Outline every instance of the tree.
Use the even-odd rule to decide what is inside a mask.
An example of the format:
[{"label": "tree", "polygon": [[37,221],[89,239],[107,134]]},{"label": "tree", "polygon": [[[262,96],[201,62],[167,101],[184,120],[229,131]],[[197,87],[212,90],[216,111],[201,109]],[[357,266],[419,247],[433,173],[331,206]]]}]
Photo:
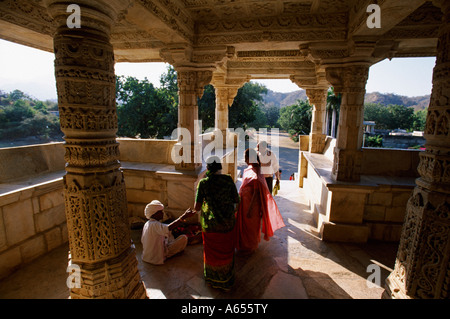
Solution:
[{"label": "tree", "polygon": [[389,113],[387,108],[384,106],[380,104],[370,103],[366,103],[364,106],[364,120],[367,121],[375,121],[375,128],[378,129],[388,129],[390,124],[388,122]]},{"label": "tree", "polygon": [[327,135],[328,133],[328,128],[330,131],[330,135],[334,137],[337,136],[337,130],[339,119],[340,108],[342,97],[340,93],[336,95],[334,91],[334,87],[330,87],[330,88],[327,93],[327,105],[326,103],[327,115],[328,122],[330,125],[330,127],[327,127]]},{"label": "tree", "polygon": [[424,131],[425,129],[427,114],[427,109],[423,109],[425,110],[419,110],[414,113],[413,118],[413,125],[412,130],[419,131]]},{"label": "tree", "polygon": [[376,123],[375,129],[387,129],[391,130],[401,128],[399,129],[411,130],[414,125],[414,111],[412,108],[401,105],[388,105],[387,107],[381,104],[367,103],[364,107],[364,120],[369,121],[375,121]]},{"label": "tree", "polygon": [[199,99],[198,104],[199,120],[203,121],[202,122],[202,127],[203,131],[207,129],[215,127],[215,109],[216,105],[215,100],[215,88],[211,85],[205,86],[203,96]]},{"label": "tree", "polygon": [[413,125],[413,121],[414,109],[412,108],[401,105],[389,105],[388,108],[389,116],[387,120],[389,124],[388,127],[390,129],[394,129],[398,128],[407,130],[411,129]]},{"label": "tree", "polygon": [[[237,94],[233,102],[228,111],[229,123],[229,128],[241,128],[246,129],[250,127],[258,128],[266,126],[266,117],[259,104],[263,99],[262,94],[267,94],[267,89],[264,85],[256,83],[248,82],[238,90]],[[202,98],[198,100],[199,118],[202,122],[203,129],[212,128],[215,126],[215,91],[213,85],[206,85],[204,91]]]},{"label": "tree", "polygon": [[257,119],[258,110],[260,107],[258,102],[262,102],[263,98],[262,94],[267,94],[267,88],[263,85],[258,83],[248,82],[239,89],[237,94],[232,105],[229,110],[229,127],[234,128],[243,128],[244,130],[250,127]]},{"label": "tree", "polygon": [[1,93],[0,114],[0,138],[12,140],[19,138],[34,137],[46,139],[50,137],[55,138],[61,138],[63,134],[60,130],[59,118],[46,110],[49,103],[36,100],[19,90],[15,90],[9,94]]},{"label": "tree", "polygon": [[273,127],[279,127],[278,120],[280,116],[280,108],[273,105],[269,106],[265,106],[261,108],[265,115],[267,120],[267,125],[272,128]]},{"label": "tree", "polygon": [[295,141],[299,135],[308,135],[310,132],[312,112],[312,106],[307,102],[302,100],[298,100],[296,104],[289,106],[284,107],[280,109],[280,113],[279,124],[281,128],[285,130],[293,136]]},{"label": "tree", "polygon": [[177,127],[178,115],[178,101],[177,74],[172,67],[168,67],[167,73],[162,74],[160,79],[161,87],[157,89],[149,82],[147,78],[140,80],[134,77],[128,77],[120,76],[116,77],[116,95],[118,118],[118,135],[132,137],[139,136],[143,138],[163,138],[171,135],[173,130]]}]

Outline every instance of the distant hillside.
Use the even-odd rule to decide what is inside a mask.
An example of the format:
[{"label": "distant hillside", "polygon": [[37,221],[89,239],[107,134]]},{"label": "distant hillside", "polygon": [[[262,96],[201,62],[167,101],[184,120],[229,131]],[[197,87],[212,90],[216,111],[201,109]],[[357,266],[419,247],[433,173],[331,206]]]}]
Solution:
[{"label": "distant hillside", "polygon": [[365,103],[376,103],[386,105],[393,104],[400,105],[404,105],[409,107],[413,107],[415,111],[424,109],[428,107],[430,100],[430,95],[411,97],[404,96],[393,94],[384,94],[377,92],[367,93],[365,97]]},{"label": "distant hillside", "polygon": [[[428,107],[430,99],[430,95],[411,97],[404,96],[393,94],[384,94],[377,92],[367,93],[365,97],[365,103],[373,103],[387,105],[392,104],[403,105],[414,108],[414,110],[420,110]],[[306,100],[307,98],[305,90],[298,90],[293,92],[285,93],[275,92],[268,89],[268,93],[264,97],[264,104],[267,106],[272,106],[282,107],[290,105],[295,104],[297,100]]]},{"label": "distant hillside", "polygon": [[298,90],[293,92],[285,93],[276,92],[269,90],[268,91],[267,95],[264,95],[264,104],[268,106],[272,106],[282,107],[291,105],[295,104],[297,100],[305,100],[307,99],[305,90]]}]

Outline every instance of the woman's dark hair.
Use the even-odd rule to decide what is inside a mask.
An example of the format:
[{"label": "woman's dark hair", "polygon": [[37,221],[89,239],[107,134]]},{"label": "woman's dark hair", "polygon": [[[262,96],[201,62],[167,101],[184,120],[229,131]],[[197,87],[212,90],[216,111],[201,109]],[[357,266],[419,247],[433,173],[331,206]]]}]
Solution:
[{"label": "woman's dark hair", "polygon": [[256,151],[256,150],[250,148],[245,150],[244,157],[246,162],[250,163],[254,166],[260,167],[259,166],[261,165],[259,157]]},{"label": "woman's dark hair", "polygon": [[220,158],[217,156],[211,156],[206,159],[207,169],[209,171],[212,173],[214,173],[222,169],[222,166]]}]

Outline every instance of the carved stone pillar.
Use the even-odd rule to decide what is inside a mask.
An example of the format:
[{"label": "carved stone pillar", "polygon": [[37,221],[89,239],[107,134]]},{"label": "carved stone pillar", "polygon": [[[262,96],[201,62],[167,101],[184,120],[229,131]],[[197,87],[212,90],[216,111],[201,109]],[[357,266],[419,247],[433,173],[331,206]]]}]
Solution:
[{"label": "carved stone pillar", "polygon": [[234,98],[237,94],[239,87],[223,87],[217,86],[219,87],[215,87],[216,102],[215,117],[215,128],[221,131],[223,138],[223,146],[225,149],[227,140],[227,134],[226,136],[228,125],[228,109],[233,103]]},{"label": "carved stone pillar", "polygon": [[325,118],[326,114],[327,88],[323,89],[317,88],[319,89],[306,89],[306,94],[308,98],[310,103],[313,107],[312,116],[311,129],[309,141],[309,151],[312,153],[322,153],[325,145],[326,134],[324,134],[326,129],[326,122]]},{"label": "carved stone pillar", "polygon": [[433,2],[441,8],[444,14],[439,33],[436,62],[433,73],[433,86],[424,135],[426,139],[426,151],[420,154],[420,162],[418,168],[420,178],[416,180],[416,186],[411,197],[408,202],[407,209],[394,270],[386,280],[384,298],[450,298],[450,266],[449,262],[450,256],[450,75],[450,2],[446,0]]},{"label": "carved stone pillar", "polygon": [[119,146],[116,141],[117,121],[115,98],[114,54],[109,38],[110,27],[119,13],[117,8],[126,9],[126,2],[93,2],[77,1],[81,9],[81,28],[70,29],[66,26],[67,6],[72,2],[56,1],[47,1],[46,4],[51,15],[58,23],[58,28],[54,36],[55,70],[61,130],[65,133],[65,150],[66,172],[64,179],[64,194],[70,252],[70,264],[80,269],[80,285],[70,289],[70,298],[144,298],[146,293],[137,268],[137,261],[131,240],[128,217],[125,185],[119,162]]},{"label": "carved stone pillar", "polygon": [[178,69],[178,85],[179,91],[178,120],[178,128],[184,130],[186,134],[180,133],[184,136],[179,136],[179,140],[175,146],[175,152],[181,160],[176,163],[176,169],[181,170],[195,170],[202,165],[201,150],[201,141],[199,141],[199,128],[195,125],[198,118],[198,100],[203,94],[204,86],[210,83],[212,76],[212,71],[203,70],[201,71],[189,69]]},{"label": "carved stone pillar", "polygon": [[341,181],[360,181],[360,175],[362,156],[363,128],[365,86],[368,78],[369,65],[356,65],[332,67],[326,68],[327,79],[333,86],[336,94],[341,93],[342,97],[340,112],[336,145],[334,152],[334,159],[332,173],[335,179]]}]

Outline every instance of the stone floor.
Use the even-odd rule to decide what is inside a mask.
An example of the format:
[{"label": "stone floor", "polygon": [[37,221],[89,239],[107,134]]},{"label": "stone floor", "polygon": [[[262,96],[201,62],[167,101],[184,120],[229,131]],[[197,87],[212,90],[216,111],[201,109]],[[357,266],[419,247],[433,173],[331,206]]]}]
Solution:
[{"label": "stone floor", "polygon": [[[280,193],[275,197],[287,227],[278,230],[270,241],[262,241],[257,251],[249,257],[237,256],[236,261],[236,284],[230,292],[223,292],[206,286],[203,279],[202,244],[188,246],[182,254],[174,257],[161,266],[150,265],[140,260],[140,230],[132,230],[132,238],[135,243],[141,277],[145,284],[149,297],[158,299],[165,298],[172,299],[205,298],[252,299],[256,298],[277,299],[379,299],[382,293],[384,281],[394,266],[398,244],[373,242],[365,244],[344,244],[323,242],[317,236],[312,225],[312,215],[308,209],[307,200],[294,181],[282,181]],[[23,267],[7,278],[0,282],[0,298],[51,298],[67,298],[69,294],[66,286],[67,246],[63,246]],[[373,272],[367,272],[367,267],[372,264],[378,265],[380,270],[380,285],[368,288],[367,279]]]}]

